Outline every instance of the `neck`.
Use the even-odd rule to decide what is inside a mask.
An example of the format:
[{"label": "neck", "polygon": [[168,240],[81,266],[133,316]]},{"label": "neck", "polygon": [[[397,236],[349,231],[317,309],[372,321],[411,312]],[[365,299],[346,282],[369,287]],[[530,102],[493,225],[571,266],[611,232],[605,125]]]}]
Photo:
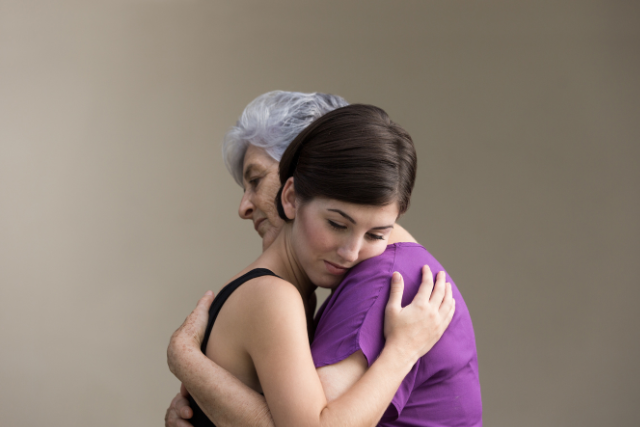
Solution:
[{"label": "neck", "polygon": [[254,267],[266,267],[285,280],[291,283],[299,291],[305,305],[307,311],[313,310],[310,303],[316,287],[309,279],[297,259],[292,243],[292,228],[291,224],[285,224],[280,232],[274,241],[262,254],[254,263]]}]

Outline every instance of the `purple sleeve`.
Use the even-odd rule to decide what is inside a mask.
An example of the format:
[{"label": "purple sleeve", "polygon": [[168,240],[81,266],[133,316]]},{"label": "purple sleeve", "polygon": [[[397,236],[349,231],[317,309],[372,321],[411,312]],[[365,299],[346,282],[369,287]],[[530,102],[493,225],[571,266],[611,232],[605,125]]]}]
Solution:
[{"label": "purple sleeve", "polygon": [[[370,366],[377,358],[385,345],[384,332],[384,312],[389,295],[391,274],[395,271],[398,245],[390,245],[382,255],[365,261],[353,268],[330,297],[321,313],[313,342],[311,346],[312,354],[316,367],[335,364],[361,349]],[[418,365],[416,365],[402,383],[384,417],[396,418],[406,403],[413,388]],[[412,300],[406,292],[403,298],[403,305]]]}]

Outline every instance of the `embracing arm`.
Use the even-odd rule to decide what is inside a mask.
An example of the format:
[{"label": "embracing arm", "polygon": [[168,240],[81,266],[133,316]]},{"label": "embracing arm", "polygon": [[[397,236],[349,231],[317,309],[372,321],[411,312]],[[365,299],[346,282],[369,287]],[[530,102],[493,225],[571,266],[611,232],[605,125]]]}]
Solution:
[{"label": "embracing arm", "polygon": [[[444,285],[444,278],[439,278],[436,288],[430,298],[431,284],[422,288],[411,305],[401,309],[402,282],[399,275],[395,275],[386,315],[385,333],[387,344],[377,361],[368,369],[360,351],[337,364],[320,369],[316,375],[308,348],[300,349],[300,339],[306,342],[304,322],[291,316],[304,316],[304,312],[283,314],[281,310],[261,313],[257,306],[252,325],[263,325],[250,341],[249,350],[255,362],[265,393],[269,398],[269,409],[264,398],[208,359],[199,350],[199,341],[194,323],[198,312],[206,319],[206,308],[211,302],[205,297],[194,312],[172,338],[168,353],[170,366],[175,375],[183,381],[203,410],[217,425],[266,426],[274,425],[270,413],[278,426],[303,424],[323,426],[344,425],[355,426],[375,425],[383,414],[404,377],[419,357],[434,345],[450,321],[453,311],[450,287]],[[277,334],[271,336],[269,330],[278,330]],[[263,304],[267,309],[274,304]],[[326,398],[323,385],[328,393]]]},{"label": "embracing arm", "polygon": [[[208,318],[208,310],[214,298],[212,291],[208,291],[182,325],[172,336],[167,352],[169,368],[183,384],[182,388],[186,387],[206,415],[218,426],[274,427],[273,421],[264,397],[244,384],[234,376],[208,358],[200,349]],[[170,407],[165,418],[165,427],[182,427],[182,421],[191,415],[191,409],[185,413],[184,400],[181,409]],[[183,397],[187,394],[180,390]]]}]

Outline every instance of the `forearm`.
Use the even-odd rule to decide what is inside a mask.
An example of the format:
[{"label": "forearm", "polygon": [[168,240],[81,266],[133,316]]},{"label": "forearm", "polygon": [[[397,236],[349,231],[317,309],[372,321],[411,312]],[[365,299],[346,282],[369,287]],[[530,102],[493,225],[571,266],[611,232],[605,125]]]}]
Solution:
[{"label": "forearm", "polygon": [[[174,374],[180,379],[206,415],[219,427],[276,427],[264,397],[248,387],[234,376],[216,364],[201,353],[194,352],[183,357],[173,368]],[[338,398],[329,402],[313,420],[309,420],[304,424],[322,427],[362,427],[375,426],[385,412],[404,377],[408,374],[416,359],[387,346],[376,361],[354,385]]]},{"label": "forearm", "polygon": [[386,346],[379,357],[356,383],[338,398],[329,402],[320,415],[320,427],[333,427],[344,426],[355,427],[376,426],[392,400],[402,381],[417,361],[417,357],[401,353],[398,349]]},{"label": "forearm", "polygon": [[192,352],[181,359],[174,367],[173,372],[182,382],[203,411],[213,423],[220,427],[275,427],[264,397],[247,386],[234,376],[199,352]]}]

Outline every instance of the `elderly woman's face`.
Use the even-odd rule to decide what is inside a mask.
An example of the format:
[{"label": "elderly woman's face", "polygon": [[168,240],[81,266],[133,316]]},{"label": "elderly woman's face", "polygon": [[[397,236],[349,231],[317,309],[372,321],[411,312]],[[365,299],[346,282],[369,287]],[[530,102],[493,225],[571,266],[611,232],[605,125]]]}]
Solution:
[{"label": "elderly woman's face", "polygon": [[279,163],[266,153],[264,149],[249,145],[244,157],[243,172],[243,179],[244,193],[239,206],[239,216],[244,219],[249,219],[253,221],[254,227],[263,240],[263,250],[270,246],[285,223],[279,216],[275,204],[275,198],[280,186],[278,170]]}]

